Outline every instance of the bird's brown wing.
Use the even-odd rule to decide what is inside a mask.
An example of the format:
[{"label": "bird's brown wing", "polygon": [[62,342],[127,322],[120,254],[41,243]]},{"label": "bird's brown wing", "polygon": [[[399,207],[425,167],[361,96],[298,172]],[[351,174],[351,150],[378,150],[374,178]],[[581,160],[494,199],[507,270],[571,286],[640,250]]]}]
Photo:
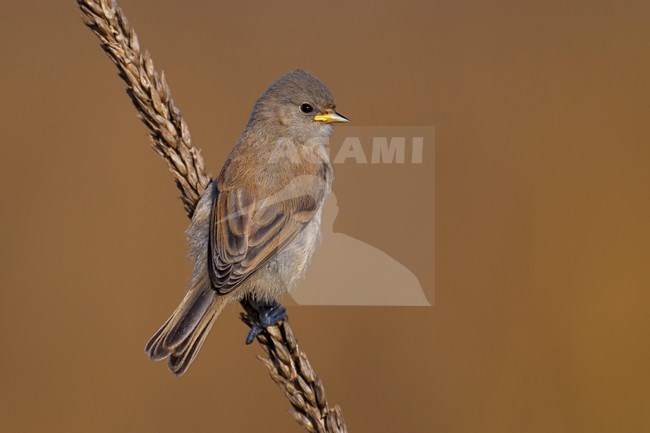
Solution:
[{"label": "bird's brown wing", "polygon": [[324,189],[316,194],[290,195],[286,197],[279,195],[264,198],[256,196],[249,190],[229,188],[220,182],[220,188],[212,209],[209,250],[209,272],[213,287],[219,294],[229,293],[259,269],[298,234],[316,213],[324,195]]}]

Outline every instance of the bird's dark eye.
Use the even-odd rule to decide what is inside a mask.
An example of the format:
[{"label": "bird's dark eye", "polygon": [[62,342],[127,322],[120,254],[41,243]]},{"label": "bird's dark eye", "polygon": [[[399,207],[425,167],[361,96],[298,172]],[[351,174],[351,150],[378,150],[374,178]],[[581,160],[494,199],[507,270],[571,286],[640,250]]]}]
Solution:
[{"label": "bird's dark eye", "polygon": [[305,103],[303,103],[299,105],[299,107],[300,111],[304,114],[311,114],[314,110],[314,109],[311,104]]}]

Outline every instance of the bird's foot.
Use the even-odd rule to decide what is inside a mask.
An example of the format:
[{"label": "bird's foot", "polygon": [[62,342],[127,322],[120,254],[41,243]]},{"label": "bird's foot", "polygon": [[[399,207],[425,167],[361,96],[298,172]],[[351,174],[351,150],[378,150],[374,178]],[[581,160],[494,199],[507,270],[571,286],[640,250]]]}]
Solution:
[{"label": "bird's foot", "polygon": [[252,316],[253,322],[250,330],[246,339],[246,343],[247,345],[251,344],[260,333],[266,328],[276,324],[287,317],[285,307],[275,301],[270,304],[265,304],[250,300],[248,304],[254,312]]}]

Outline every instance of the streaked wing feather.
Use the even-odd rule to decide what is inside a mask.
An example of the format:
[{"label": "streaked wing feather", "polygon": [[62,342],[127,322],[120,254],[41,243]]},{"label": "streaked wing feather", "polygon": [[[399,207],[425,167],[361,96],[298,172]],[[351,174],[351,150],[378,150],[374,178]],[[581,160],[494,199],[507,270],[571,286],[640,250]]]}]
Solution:
[{"label": "streaked wing feather", "polygon": [[287,199],[281,201],[257,200],[252,195],[241,190],[220,191],[213,206],[210,239],[210,274],[212,285],[219,294],[229,293],[259,269],[298,234],[317,211],[319,200],[307,195]]}]

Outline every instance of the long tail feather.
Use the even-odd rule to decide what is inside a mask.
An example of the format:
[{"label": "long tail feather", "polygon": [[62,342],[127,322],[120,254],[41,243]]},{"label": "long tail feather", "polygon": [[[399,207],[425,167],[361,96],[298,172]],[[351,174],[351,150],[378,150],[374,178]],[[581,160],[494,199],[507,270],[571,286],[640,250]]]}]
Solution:
[{"label": "long tail feather", "polygon": [[214,322],[226,304],[225,297],[218,295],[212,288],[207,278],[199,280],[188,292],[171,316],[149,341],[145,347],[145,351],[151,359],[157,361],[169,358],[168,367],[173,374],[180,376],[185,372],[196,356]]}]

